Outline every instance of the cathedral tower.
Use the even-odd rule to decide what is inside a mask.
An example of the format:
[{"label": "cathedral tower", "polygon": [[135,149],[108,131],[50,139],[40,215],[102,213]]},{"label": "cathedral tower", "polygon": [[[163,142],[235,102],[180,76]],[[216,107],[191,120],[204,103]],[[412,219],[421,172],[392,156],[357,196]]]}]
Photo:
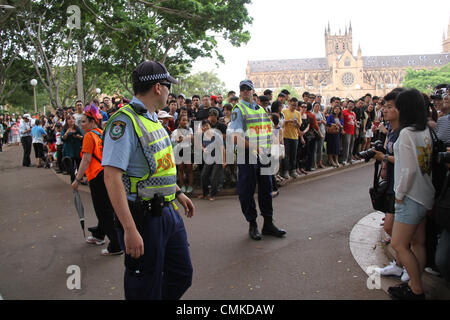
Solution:
[{"label": "cathedral tower", "polygon": [[326,56],[330,63],[330,57],[334,58],[341,55],[345,53],[346,50],[349,50],[352,55],[353,53],[352,30],[351,20],[350,22],[349,28],[345,27],[345,32],[343,35],[340,29],[338,34],[332,35],[331,32],[330,26],[328,23],[328,27],[325,32],[325,42]]},{"label": "cathedral tower", "polygon": [[443,40],[443,53],[450,53],[450,20],[449,23],[447,32],[447,36],[445,36],[445,32],[444,31]]}]

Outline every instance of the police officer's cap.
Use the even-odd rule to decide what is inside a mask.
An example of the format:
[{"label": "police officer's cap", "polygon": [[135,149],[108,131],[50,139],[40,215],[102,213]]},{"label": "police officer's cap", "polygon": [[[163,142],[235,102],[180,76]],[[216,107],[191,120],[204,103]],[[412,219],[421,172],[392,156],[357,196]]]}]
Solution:
[{"label": "police officer's cap", "polygon": [[239,87],[240,88],[244,87],[245,86],[249,87],[251,90],[255,90],[254,85],[252,81],[247,79],[248,80],[244,80],[240,82]]},{"label": "police officer's cap", "polygon": [[145,61],[138,65],[132,74],[132,82],[135,83],[152,82],[156,83],[162,80],[166,80],[174,84],[178,84],[177,80],[171,77],[167,69],[162,63],[148,60],[150,61]]}]

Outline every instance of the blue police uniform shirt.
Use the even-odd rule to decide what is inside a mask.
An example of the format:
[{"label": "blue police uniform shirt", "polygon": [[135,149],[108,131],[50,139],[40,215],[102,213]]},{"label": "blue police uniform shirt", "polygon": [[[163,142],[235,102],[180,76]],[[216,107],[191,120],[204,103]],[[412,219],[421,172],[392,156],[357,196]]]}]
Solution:
[{"label": "blue police uniform shirt", "polygon": [[[144,154],[137,135],[134,129],[133,123],[127,115],[123,114],[120,114],[114,118],[112,123],[104,134],[104,144],[102,162],[102,166],[109,166],[121,169],[129,176],[138,177],[142,177],[148,173],[149,169],[147,160]],[[116,134],[113,140],[111,136],[111,130],[116,120],[125,123],[123,131],[118,139]],[[131,102],[138,110],[147,110],[144,104],[137,98],[134,97]],[[148,119],[154,122],[159,121],[156,113],[151,114],[147,111],[143,116]],[[136,195],[127,194],[128,200],[132,201],[136,200]]]}]

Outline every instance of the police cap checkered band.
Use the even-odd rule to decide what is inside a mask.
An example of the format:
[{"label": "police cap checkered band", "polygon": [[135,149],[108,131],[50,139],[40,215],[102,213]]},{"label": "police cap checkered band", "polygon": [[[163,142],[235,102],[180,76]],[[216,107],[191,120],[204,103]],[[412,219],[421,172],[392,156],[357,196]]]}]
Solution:
[{"label": "police cap checkered band", "polygon": [[139,76],[139,81],[144,82],[155,81],[163,79],[167,79],[171,76],[170,75],[168,72],[164,74],[155,74],[149,75]]},{"label": "police cap checkered band", "polygon": [[157,82],[162,80],[166,80],[177,85],[178,81],[176,79],[172,78],[166,68],[162,63],[154,61],[144,61],[136,67],[137,68],[133,71],[132,78],[133,83],[144,82]]}]

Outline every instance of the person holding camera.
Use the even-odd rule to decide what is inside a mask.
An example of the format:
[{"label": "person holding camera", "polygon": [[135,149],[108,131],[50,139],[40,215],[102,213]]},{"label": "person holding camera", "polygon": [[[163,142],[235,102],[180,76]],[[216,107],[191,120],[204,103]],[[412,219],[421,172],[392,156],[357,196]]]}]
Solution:
[{"label": "person holding camera", "polygon": [[[375,154],[374,158],[378,161],[382,162],[381,177],[382,179],[387,181],[388,185],[385,198],[386,208],[384,223],[384,230],[391,238],[394,221],[395,209],[394,174],[394,165],[395,161],[394,152],[394,145],[398,138],[399,134],[399,112],[395,105],[395,100],[399,94],[406,89],[400,88],[396,88],[384,97],[385,104],[383,110],[384,120],[389,122],[390,126],[390,130],[387,135],[385,143],[385,153],[374,149],[373,150]],[[397,256],[397,259],[392,262],[387,266],[376,270],[381,276],[389,276],[400,277],[403,282],[409,281],[409,276]]]},{"label": "person holding camera", "polygon": [[394,146],[395,160],[394,169],[395,217],[391,244],[399,259],[405,267],[410,277],[410,282],[394,287],[390,287],[388,291],[392,298],[403,300],[425,300],[421,277],[426,261],[425,236],[425,218],[428,210],[432,209],[434,203],[435,189],[431,180],[432,162],[432,137],[427,126],[427,112],[424,99],[421,93],[415,89],[410,89],[400,93],[396,99],[395,104],[399,112],[400,135]]}]

